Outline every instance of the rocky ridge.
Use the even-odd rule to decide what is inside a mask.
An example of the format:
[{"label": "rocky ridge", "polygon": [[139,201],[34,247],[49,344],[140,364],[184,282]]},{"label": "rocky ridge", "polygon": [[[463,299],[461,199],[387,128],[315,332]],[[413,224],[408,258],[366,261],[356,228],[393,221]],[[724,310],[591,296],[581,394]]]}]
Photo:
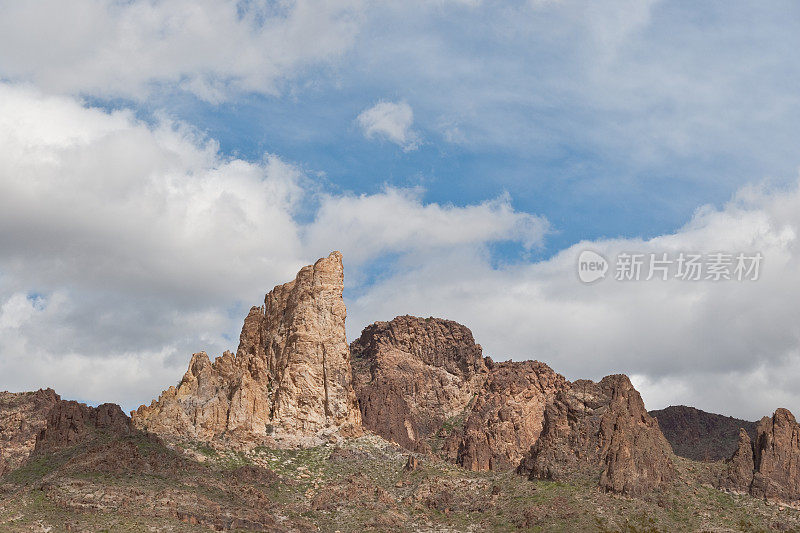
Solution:
[{"label": "rocky ridge", "polygon": [[739,492],[748,493],[754,497],[800,504],[800,426],[791,412],[782,408],[775,411],[772,417],[765,417],[760,420],[756,429],[756,437],[752,441],[743,429],[740,433],[738,448],[727,462],[727,469],[720,481],[720,486]]},{"label": "rocky ridge", "polygon": [[400,316],[388,322],[377,322],[365,328],[359,338],[350,345],[353,369],[353,379],[365,428],[412,451],[427,452],[431,450],[430,438],[441,431],[446,421],[461,414],[485,381],[488,370],[484,361],[480,345],[476,344],[470,329],[455,322],[443,319]]},{"label": "rocky ridge", "polygon": [[456,462],[467,469],[475,471],[500,470],[513,470],[519,465],[525,454],[537,440],[543,427],[545,409],[558,392],[567,386],[566,379],[552,370],[548,365],[537,361],[509,362],[491,364],[490,374],[477,394],[475,402],[468,411],[462,431],[453,433],[446,445],[447,450],[456,450]]},{"label": "rocky ridge", "polygon": [[115,404],[108,403],[93,407],[74,401],[59,400],[52,408],[47,417],[47,422],[36,437],[34,454],[41,454],[72,446],[94,438],[98,431],[114,437],[129,436],[133,430],[130,419],[123,412],[119,406]]},{"label": "rocky ridge", "polygon": [[278,445],[312,445],[333,437],[358,435],[361,430],[361,419],[353,389],[349,352],[345,335],[346,310],[343,299],[343,269],[341,253],[333,252],[329,256],[301,269],[294,281],[276,287],[266,295],[263,307],[253,307],[244,322],[237,354],[227,352],[212,362],[204,352],[194,354],[185,375],[177,387],[170,387],[148,406],[141,406],[131,414],[135,427],[160,435],[207,441],[221,439],[234,443],[272,443]]},{"label": "rocky ridge", "polygon": [[599,383],[582,380],[572,384],[545,364],[537,361],[495,363],[489,358],[484,359],[468,328],[449,320],[405,316],[367,326],[359,339],[351,344],[355,385],[365,427],[411,451],[429,452],[436,438],[444,439],[441,455],[472,471],[518,470],[535,478],[558,479],[577,469],[591,471],[605,491],[639,494],[674,478],[671,448],[659,429],[658,422],[647,414],[641,399],[626,376],[609,376]]},{"label": "rocky ridge", "polygon": [[517,470],[535,479],[564,480],[578,473],[598,480],[599,487],[605,491],[633,495],[642,494],[674,478],[675,473],[670,446],[662,434],[657,421],[648,414],[639,395],[626,375],[610,375],[597,383],[587,380],[579,380],[558,392],[553,402],[546,407],[542,432]]},{"label": "rocky ridge", "polygon": [[650,415],[658,419],[661,430],[665,437],[670,443],[676,455],[699,461],[717,461],[727,459],[735,452],[739,440],[740,428],[744,428],[751,439],[755,438],[756,423],[727,416],[710,413],[689,406],[671,406],[661,410],[650,411]]},{"label": "rocky ridge", "polygon": [[48,415],[55,404],[60,401],[60,397],[50,388],[33,392],[16,393],[0,392],[0,476],[15,469],[24,463],[34,449],[37,436],[46,425]]}]

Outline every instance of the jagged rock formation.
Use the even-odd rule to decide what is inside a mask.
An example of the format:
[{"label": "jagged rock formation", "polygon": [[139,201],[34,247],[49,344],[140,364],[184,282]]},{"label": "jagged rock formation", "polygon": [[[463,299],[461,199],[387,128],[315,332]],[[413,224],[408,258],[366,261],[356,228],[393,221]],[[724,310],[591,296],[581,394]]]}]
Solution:
[{"label": "jagged rock formation", "polygon": [[517,467],[525,454],[537,440],[542,429],[546,405],[551,402],[556,393],[564,388],[567,383],[564,377],[556,373],[546,364],[537,361],[509,362],[493,364],[488,378],[480,390],[464,426],[462,433],[453,435],[448,442],[448,448],[457,450],[457,462],[465,468],[476,471],[513,469]]},{"label": "jagged rock formation", "polygon": [[724,488],[729,488],[735,491],[745,493],[749,492],[754,473],[754,462],[752,441],[747,431],[743,427],[740,431],[737,448],[730,458],[727,461],[727,467],[719,484]]},{"label": "jagged rock formation", "polygon": [[689,406],[671,406],[661,410],[650,411],[650,415],[657,418],[662,432],[671,445],[676,455],[699,461],[716,461],[729,458],[738,447],[740,428],[744,428],[751,439],[755,438],[756,422],[751,422],[727,416],[710,413]]},{"label": "jagged rock formation", "polygon": [[527,473],[534,479],[566,479],[574,475],[598,476],[600,488],[606,491],[634,495],[647,491],[674,477],[675,472],[669,444],[661,433],[657,420],[648,415],[640,396],[626,375],[611,375],[596,383],[586,380],[578,380],[557,394],[553,402],[546,407],[544,426],[538,440],[532,447],[519,468],[519,473]]},{"label": "jagged rock formation", "polygon": [[346,310],[343,300],[343,269],[341,253],[333,252],[329,256],[301,269],[294,281],[276,287],[266,295],[264,307],[253,307],[245,320],[236,356],[227,352],[212,363],[204,352],[193,355],[188,370],[177,387],[171,387],[148,407],[142,406],[131,414],[136,426],[158,434],[206,441],[221,438],[241,443],[270,442],[284,445],[313,444],[336,435],[355,435],[360,433],[360,416],[352,383],[349,353],[345,335]]},{"label": "jagged rock formation", "polygon": [[412,451],[427,452],[431,447],[430,438],[442,430],[445,422],[461,414],[482,385],[488,371],[483,358],[480,345],[476,344],[470,330],[464,326],[449,320],[400,316],[389,322],[377,322],[365,328],[359,338],[351,344],[354,384],[365,427],[387,439],[391,440]]},{"label": "jagged rock formation", "polygon": [[14,393],[0,392],[0,477],[23,464],[34,449],[37,436],[46,425],[48,415],[55,404],[61,399],[51,388],[32,392]]},{"label": "jagged rock formation", "polygon": [[72,446],[94,437],[98,431],[115,436],[128,436],[132,431],[131,421],[123,412],[118,405],[107,403],[94,408],[78,402],[61,400],[54,405],[48,416],[46,425],[40,432],[36,438],[34,453],[38,454],[52,451],[61,448]]},{"label": "jagged rock formation", "polygon": [[800,500],[800,426],[790,411],[780,408],[770,417],[763,417],[756,428],[756,438],[751,442],[742,431],[738,448],[727,464],[727,470],[720,482],[721,486],[741,492],[746,492],[755,497],[793,502]]}]

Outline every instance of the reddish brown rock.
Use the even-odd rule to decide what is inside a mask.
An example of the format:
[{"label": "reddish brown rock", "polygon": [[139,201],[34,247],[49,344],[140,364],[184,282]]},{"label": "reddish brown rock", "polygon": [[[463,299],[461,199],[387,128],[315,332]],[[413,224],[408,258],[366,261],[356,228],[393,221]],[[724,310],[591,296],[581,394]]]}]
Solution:
[{"label": "reddish brown rock", "polygon": [[575,475],[597,476],[599,485],[603,490],[633,495],[648,491],[675,477],[671,448],[659,429],[658,422],[648,414],[639,394],[625,375],[611,375],[596,383],[586,380],[579,380],[557,394],[553,402],[546,407],[544,427],[539,438],[520,466],[519,471],[540,479],[565,479]]},{"label": "reddish brown rock", "polygon": [[750,493],[754,496],[793,502],[800,500],[800,427],[791,412],[782,408],[777,410],[772,417],[765,417],[758,423],[756,440],[754,444],[754,475]]},{"label": "reddish brown rock", "polygon": [[349,352],[345,335],[346,310],[343,299],[343,269],[341,253],[335,252],[300,270],[294,281],[276,287],[266,295],[264,307],[253,307],[245,320],[236,356],[228,352],[211,362],[204,352],[193,355],[188,370],[177,387],[171,387],[148,407],[142,406],[131,414],[136,426],[158,434],[206,441],[222,438],[242,443],[269,442],[278,445],[317,444],[331,437],[360,434],[360,415],[353,389]]},{"label": "reddish brown rock", "polygon": [[794,503],[800,503],[800,426],[790,411],[780,408],[770,417],[763,417],[756,428],[756,439],[750,444],[749,439],[741,438],[739,448],[727,463],[727,469],[720,482],[721,487],[741,492],[748,492],[755,497]]},{"label": "reddish brown rock", "polygon": [[749,493],[753,478],[754,470],[754,462],[752,441],[747,431],[743,427],[740,431],[737,449],[726,463],[726,470],[720,482],[721,487],[731,489],[738,492],[745,493]]},{"label": "reddish brown rock", "polygon": [[14,393],[0,392],[0,477],[17,468],[23,464],[34,449],[37,436],[46,425],[48,415],[53,407],[61,398],[51,389],[32,392]]},{"label": "reddish brown rock", "polygon": [[128,435],[133,431],[130,420],[123,412],[118,405],[108,403],[93,407],[73,401],[63,400],[56,403],[48,415],[46,426],[40,432],[36,439],[35,448],[35,453],[43,453],[66,447],[72,446],[95,437],[99,432],[117,437]]},{"label": "reddish brown rock", "polygon": [[461,414],[477,392],[485,379],[487,372],[480,345],[476,344],[470,330],[464,326],[449,320],[400,316],[389,322],[377,322],[364,329],[361,336],[350,345],[353,364],[353,377],[364,426],[381,436],[413,451],[427,451],[431,449],[430,437],[440,431],[446,421]]},{"label": "reddish brown rock", "polygon": [[452,435],[447,447],[457,449],[457,462],[465,468],[476,471],[515,469],[525,454],[537,440],[542,429],[546,404],[550,403],[557,392],[565,388],[567,383],[564,377],[556,373],[546,364],[537,361],[509,362],[494,364],[470,411],[462,433]]}]

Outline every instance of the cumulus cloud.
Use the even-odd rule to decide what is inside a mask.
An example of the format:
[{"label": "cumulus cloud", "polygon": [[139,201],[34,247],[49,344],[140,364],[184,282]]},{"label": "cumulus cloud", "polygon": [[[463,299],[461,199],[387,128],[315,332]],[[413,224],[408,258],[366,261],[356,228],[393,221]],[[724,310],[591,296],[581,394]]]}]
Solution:
[{"label": "cumulus cloud", "polygon": [[404,151],[412,151],[418,148],[420,141],[419,135],[412,129],[413,121],[413,110],[407,102],[390,102],[382,101],[361,112],[357,118],[357,122],[368,139],[378,138],[387,140],[401,146]]},{"label": "cumulus cloud", "polygon": [[[651,409],[674,403],[685,403],[720,412],[756,419],[782,405],[798,411],[800,398],[793,381],[800,371],[800,316],[795,308],[800,294],[800,252],[796,246],[800,222],[800,187],[787,190],[773,192],[762,187],[746,187],[723,209],[702,208],[680,231],[648,240],[622,239],[578,243],[546,261],[493,268],[482,252],[462,249],[418,257],[419,262],[407,261],[405,270],[371,288],[349,307],[353,323],[388,319],[399,313],[445,316],[469,325],[488,354],[499,360],[539,358],[571,378],[585,377],[598,378],[617,371],[633,375]],[[640,281],[626,283],[608,279],[593,285],[582,285],[575,276],[578,253],[588,247],[611,258],[622,252],[665,253],[725,250],[764,254],[761,279],[751,282]]]},{"label": "cumulus cloud", "polygon": [[221,157],[215,143],[202,138],[184,125],[162,121],[150,127],[125,110],[111,113],[86,108],[71,98],[47,96],[29,88],[0,84],[0,253],[0,301],[2,305],[0,344],[0,372],[3,388],[26,389],[52,385],[65,395],[99,402],[105,397],[130,407],[136,399],[143,400],[174,380],[187,354],[204,348],[216,353],[233,344],[223,336],[234,331],[242,308],[258,301],[258,295],[277,280],[291,276],[304,261],[293,216],[301,191],[302,174],[293,166],[270,154],[258,163]]},{"label": "cumulus cloud", "polygon": [[176,86],[209,101],[224,100],[237,91],[252,91],[271,94],[278,90],[282,81],[289,79],[311,66],[335,60],[350,47],[360,26],[363,9],[361,0],[296,0],[287,2],[218,0],[137,0],[126,2],[107,0],[82,0],[66,3],[55,0],[34,0],[24,2],[0,1],[0,73],[11,79],[32,81],[48,91],[143,98],[159,87]]},{"label": "cumulus cloud", "polygon": [[[235,347],[242,316],[272,286],[290,279],[299,267],[336,248],[344,250],[349,286],[380,257],[392,255],[392,268],[349,298],[348,334],[352,339],[367,323],[405,313],[450,317],[470,326],[488,354],[498,359],[539,358],[572,378],[629,372],[651,408],[679,402],[754,419],[782,405],[797,410],[800,400],[793,378],[800,370],[800,274],[797,238],[800,227],[800,188],[745,187],[722,209],[703,207],[677,232],[650,239],[610,239],[579,243],[546,260],[497,265],[490,252],[492,244],[510,241],[534,250],[549,230],[546,219],[514,209],[507,195],[466,207],[425,203],[420,191],[389,188],[372,195],[316,193],[317,187],[296,165],[269,154],[257,162],[222,156],[216,144],[185,125],[162,119],[148,125],[127,111],[110,112],[89,108],[72,98],[48,96],[30,88],[0,82],[0,332],[0,387],[19,390],[52,385],[66,396],[95,402],[116,401],[129,408],[148,400],[181,376],[190,353],[203,349],[213,354]],[[663,252],[727,250],[764,253],[762,276],[757,282],[618,282],[608,279],[590,286],[579,283],[574,269],[578,253],[587,247],[613,258],[619,251]],[[311,196],[317,207],[309,222],[298,216]]]},{"label": "cumulus cloud", "polygon": [[[349,279],[358,277],[358,268],[383,253],[401,254],[466,246],[484,248],[491,243],[512,240],[530,248],[540,241],[546,221],[513,209],[507,196],[472,206],[425,204],[418,191],[390,189],[372,196],[317,194],[318,186],[295,165],[269,153],[261,161],[247,161],[222,155],[216,143],[184,124],[162,119],[148,125],[128,111],[108,112],[87,107],[71,97],[49,96],[29,87],[0,82],[0,265],[0,388],[20,390],[52,385],[65,396],[94,402],[115,401],[129,408],[148,400],[181,376],[190,354],[203,349],[214,355],[235,347],[241,320],[250,305],[259,305],[265,291],[292,278],[299,268],[334,249],[345,251]],[[311,222],[297,221],[312,202],[320,207]]]},{"label": "cumulus cloud", "polygon": [[529,249],[541,244],[549,226],[544,218],[514,210],[507,195],[480,204],[461,207],[432,203],[424,205],[419,190],[387,188],[384,192],[371,195],[349,196],[324,196],[315,220],[306,230],[306,244],[320,255],[332,241],[345,252],[349,261],[357,265],[388,252],[417,253],[463,246],[478,246],[487,242],[514,241]]}]

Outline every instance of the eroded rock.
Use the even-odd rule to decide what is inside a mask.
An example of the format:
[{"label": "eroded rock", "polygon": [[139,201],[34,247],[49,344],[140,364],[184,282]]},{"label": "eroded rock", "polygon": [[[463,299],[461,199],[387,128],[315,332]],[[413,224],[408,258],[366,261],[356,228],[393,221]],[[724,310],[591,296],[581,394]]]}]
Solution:
[{"label": "eroded rock", "polygon": [[742,432],[738,449],[727,463],[727,469],[719,483],[722,487],[741,492],[747,492],[755,497],[796,503],[800,498],[800,426],[791,412],[782,408],[775,411],[772,417],[763,417],[756,427],[756,439],[751,443],[745,432]]},{"label": "eroded rock", "polygon": [[754,470],[754,462],[752,442],[749,435],[743,427],[740,431],[737,448],[731,457],[727,462],[725,473],[719,484],[724,488],[728,488],[738,492],[749,493],[753,478]]},{"label": "eroded rock", "polygon": [[671,448],[659,429],[658,422],[647,413],[639,393],[635,390],[626,375],[611,375],[596,383],[586,380],[579,380],[557,394],[553,402],[546,407],[544,426],[539,438],[520,466],[519,471],[541,479],[567,479],[574,475],[596,476],[599,486],[606,491],[634,495],[650,490],[675,476]]},{"label": "eroded rock", "polygon": [[35,446],[35,453],[43,453],[74,445],[93,438],[99,431],[116,437],[128,435],[132,432],[131,422],[118,405],[108,403],[93,407],[74,401],[61,400],[54,405],[48,416],[46,425],[37,436]]},{"label": "eroded rock", "polygon": [[359,338],[351,344],[354,382],[364,426],[379,435],[413,451],[426,452],[431,449],[430,437],[442,430],[446,421],[462,414],[486,378],[487,372],[480,345],[476,344],[471,332],[467,327],[450,320],[401,316],[387,322],[377,322],[365,328]]},{"label": "eroded rock", "polygon": [[142,406],[131,414],[136,426],[158,434],[206,441],[222,438],[242,443],[267,441],[277,445],[314,445],[334,436],[353,436],[361,433],[361,419],[353,389],[349,352],[345,335],[346,310],[342,296],[343,284],[342,255],[333,251],[329,256],[301,269],[294,281],[276,287],[266,295],[263,307],[253,307],[245,320],[236,356],[229,352],[211,362],[204,352],[192,356],[188,370],[177,387],[171,387],[149,406]]},{"label": "eroded rock", "polygon": [[60,401],[60,397],[51,389],[46,389],[33,392],[14,393],[0,392],[0,477],[21,466],[27,459],[34,449],[37,436],[46,425],[48,416],[54,405]]},{"label": "eroded rock", "polygon": [[537,361],[509,362],[494,364],[487,380],[479,391],[475,402],[468,414],[462,433],[453,435],[448,442],[448,448],[457,448],[457,461],[461,466],[474,471],[515,469],[526,453],[537,440],[542,429],[546,405],[554,398],[555,394],[567,385],[565,378],[555,372],[546,364]]}]

